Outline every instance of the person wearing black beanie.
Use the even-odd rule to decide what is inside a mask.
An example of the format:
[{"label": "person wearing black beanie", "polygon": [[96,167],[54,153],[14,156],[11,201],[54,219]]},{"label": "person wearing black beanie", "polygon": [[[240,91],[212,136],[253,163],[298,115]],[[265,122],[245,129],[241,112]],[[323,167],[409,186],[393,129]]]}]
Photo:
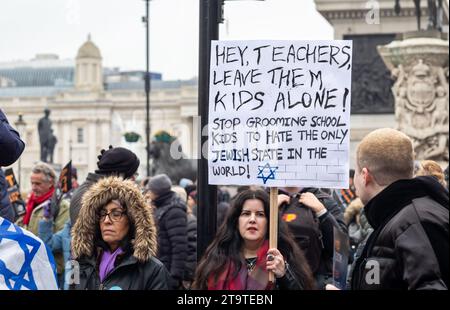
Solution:
[{"label": "person wearing black beanie", "polygon": [[108,150],[103,153],[99,160],[97,164],[98,168],[95,173],[103,175],[108,175],[117,174],[125,179],[128,179],[132,177],[138,169],[140,162],[136,155],[128,149],[120,147],[116,147]]},{"label": "person wearing black beanie", "polygon": [[82,198],[85,192],[94,184],[101,179],[108,176],[118,176],[126,179],[130,179],[134,180],[136,172],[140,164],[139,158],[131,151],[122,147],[115,147],[109,146],[108,150],[103,149],[98,157],[99,161],[97,163],[98,169],[93,173],[89,173],[84,183],[80,185],[78,189],[73,194],[70,204],[70,216],[71,224],[74,225],[78,216],[79,210],[80,212]]}]

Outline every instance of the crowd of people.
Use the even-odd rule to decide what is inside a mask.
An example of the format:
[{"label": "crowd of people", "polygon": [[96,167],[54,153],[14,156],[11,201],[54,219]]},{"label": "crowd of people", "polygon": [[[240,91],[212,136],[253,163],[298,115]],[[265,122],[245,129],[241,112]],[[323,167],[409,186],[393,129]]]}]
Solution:
[{"label": "crowd of people", "polygon": [[[16,214],[10,204],[3,172],[0,168],[0,241],[12,230],[19,232],[26,230],[48,253],[48,264],[35,269],[35,277],[53,270],[56,274],[54,284],[41,287],[78,290],[198,290],[337,290],[333,265],[337,232],[348,237],[350,249],[346,290],[400,289],[409,290],[428,289],[447,290],[449,277],[449,207],[448,176],[437,163],[429,160],[415,162],[412,141],[400,131],[385,128],[373,131],[362,140],[357,149],[355,169],[350,171],[350,188],[338,190],[292,187],[280,188],[278,194],[279,223],[277,247],[269,247],[269,188],[241,186],[234,192],[226,188],[218,188],[217,233],[201,259],[197,262],[197,213],[199,207],[208,207],[198,203],[198,191],[195,180],[183,178],[176,185],[165,173],[138,181],[139,158],[127,148],[113,147],[101,151],[96,171],[88,173],[85,182],[78,182],[76,169],[72,168],[72,189],[61,197],[55,194],[59,180],[50,164],[39,162],[34,165],[30,179],[31,187],[23,214]],[[0,166],[12,165],[21,155],[25,146],[18,133],[9,124],[5,115],[0,110]],[[16,280],[14,273],[0,278],[0,288],[15,289],[16,285],[6,279]],[[1,242],[0,251],[8,251]],[[0,275],[8,271],[0,268]],[[14,252],[8,256],[14,261]]]}]

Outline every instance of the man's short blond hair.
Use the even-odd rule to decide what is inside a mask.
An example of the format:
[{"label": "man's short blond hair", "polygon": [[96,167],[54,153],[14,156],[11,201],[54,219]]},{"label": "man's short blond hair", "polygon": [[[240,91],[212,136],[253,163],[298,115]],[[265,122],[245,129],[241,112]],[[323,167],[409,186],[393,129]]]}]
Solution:
[{"label": "man's short blond hair", "polygon": [[413,177],[414,165],[414,153],[411,139],[402,132],[389,128],[382,128],[369,133],[359,144],[357,150],[357,168],[359,172],[364,167],[369,170],[378,185],[382,186],[386,186],[400,179],[409,179]]}]

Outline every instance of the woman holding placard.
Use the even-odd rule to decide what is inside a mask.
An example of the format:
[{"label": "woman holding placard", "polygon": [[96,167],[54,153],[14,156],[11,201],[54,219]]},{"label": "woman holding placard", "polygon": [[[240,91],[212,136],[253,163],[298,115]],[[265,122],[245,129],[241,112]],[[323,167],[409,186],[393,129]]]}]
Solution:
[{"label": "woman holding placard", "polygon": [[[269,248],[268,244],[269,220],[269,195],[262,190],[247,190],[240,193],[235,199],[226,220],[217,233],[216,237],[208,248],[198,266],[193,285],[194,289],[225,290],[261,290],[280,289],[291,290],[314,289],[314,282],[308,264],[301,251],[295,243],[284,224],[279,222],[278,248]],[[275,283],[269,282],[269,272],[273,272],[276,279]]]}]

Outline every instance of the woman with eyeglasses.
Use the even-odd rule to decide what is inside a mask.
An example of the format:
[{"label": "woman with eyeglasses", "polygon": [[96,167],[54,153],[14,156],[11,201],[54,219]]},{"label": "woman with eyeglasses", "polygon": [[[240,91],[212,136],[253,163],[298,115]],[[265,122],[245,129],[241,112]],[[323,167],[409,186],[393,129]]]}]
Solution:
[{"label": "woman with eyeglasses", "polygon": [[[82,205],[78,219],[72,230],[72,254],[79,265],[79,275],[74,274],[71,278],[73,283],[69,283],[71,289],[82,289],[95,290],[99,289],[114,290],[159,290],[168,289],[169,273],[161,262],[155,257],[157,244],[155,226],[152,211],[147,205],[143,196],[137,186],[131,181],[115,177],[109,177],[100,180],[84,195]],[[77,272],[76,266],[72,269]]]}]

